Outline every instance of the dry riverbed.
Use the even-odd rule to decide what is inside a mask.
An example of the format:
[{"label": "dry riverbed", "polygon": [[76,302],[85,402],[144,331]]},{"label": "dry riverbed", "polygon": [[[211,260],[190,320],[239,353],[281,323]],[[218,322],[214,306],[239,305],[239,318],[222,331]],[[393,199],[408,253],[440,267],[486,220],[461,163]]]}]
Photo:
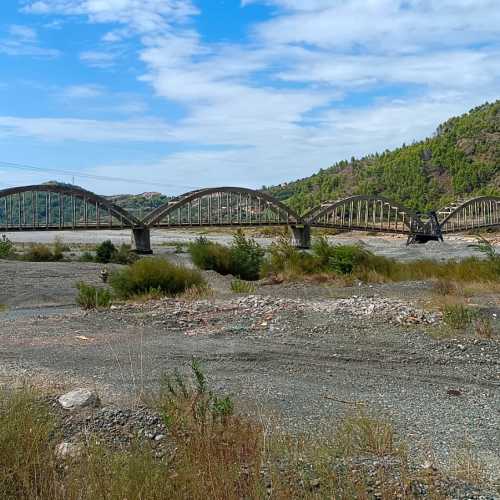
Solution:
[{"label": "dry riverbed", "polygon": [[[417,467],[430,462],[443,469],[451,469],[464,449],[472,453],[483,469],[490,499],[500,476],[500,323],[500,296],[485,294],[467,299],[490,314],[495,332],[494,339],[483,339],[470,335],[441,335],[442,323],[429,282],[341,287],[313,284],[260,284],[253,295],[241,296],[230,293],[230,278],[211,273],[205,273],[216,294],[208,300],[186,301],[167,299],[140,304],[119,305],[102,312],[83,312],[74,307],[75,282],[81,280],[97,285],[101,266],[76,262],[38,263],[0,261],[0,303],[10,307],[0,313],[0,381],[10,385],[26,379],[58,391],[81,386],[97,389],[105,405],[131,406],[141,391],[156,390],[163,374],[177,368],[186,371],[192,357],[199,359],[215,388],[233,395],[245,411],[290,432],[329,433],[341,417],[358,411],[389,418],[409,445],[412,463]],[[107,412],[115,417],[117,409]]]}]

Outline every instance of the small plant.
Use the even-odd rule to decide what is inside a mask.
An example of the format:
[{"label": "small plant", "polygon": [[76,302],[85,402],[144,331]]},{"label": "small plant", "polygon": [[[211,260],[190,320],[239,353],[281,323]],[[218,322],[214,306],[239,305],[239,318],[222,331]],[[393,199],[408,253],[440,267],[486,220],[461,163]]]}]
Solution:
[{"label": "small plant", "polygon": [[235,279],[231,281],[231,290],[236,293],[247,294],[251,294],[255,292],[256,288],[254,284],[250,282],[238,279]]},{"label": "small plant", "polygon": [[189,288],[184,292],[180,296],[181,299],[188,301],[195,301],[200,300],[207,299],[213,296],[215,291],[207,285],[202,285],[200,286],[193,286]]},{"label": "small plant", "polygon": [[461,304],[453,304],[449,305],[445,305],[443,309],[443,319],[444,323],[453,329],[458,330],[462,330],[468,327],[477,316],[477,312],[468,307]]},{"label": "small plant", "polygon": [[200,269],[209,270],[213,270],[224,275],[231,274],[232,269],[231,254],[229,247],[212,242],[204,237],[200,237],[188,245],[188,251],[190,254],[192,262]]},{"label": "small plant", "polygon": [[95,258],[96,262],[103,263],[110,263],[117,251],[115,246],[111,240],[107,240],[99,244],[96,248],[96,254]]},{"label": "small plant", "polygon": [[7,235],[3,235],[0,239],[0,258],[7,258],[13,255],[14,251],[14,246],[12,242],[5,236]]},{"label": "small plant", "polygon": [[486,339],[493,339],[494,335],[493,327],[490,319],[486,317],[481,317],[476,320],[475,325],[475,333],[478,337]]},{"label": "small plant", "polygon": [[384,420],[376,419],[363,414],[345,418],[338,429],[334,438],[336,446],[342,456],[348,456],[359,455],[368,453],[373,455],[382,456],[398,454],[400,450],[396,444],[394,431],[390,423]]},{"label": "small plant", "polygon": [[108,308],[111,304],[111,294],[109,290],[92,286],[79,281],[76,286],[78,292],[76,300],[77,304],[83,309],[88,310],[93,309]]},{"label": "small plant", "polygon": [[458,288],[454,282],[444,278],[435,280],[432,286],[432,289],[435,294],[443,296],[454,295],[458,294]]},{"label": "small plant", "polygon": [[199,271],[179,265],[173,264],[162,258],[146,258],[137,261],[126,268],[111,274],[110,279],[110,283],[116,294],[119,298],[128,299],[132,297],[149,293],[153,290],[157,295],[166,296],[173,296],[181,294],[193,286],[204,286],[205,282]]},{"label": "small plant", "polygon": [[84,262],[95,262],[95,258],[93,254],[91,252],[87,251],[86,251],[80,256],[79,261]]}]

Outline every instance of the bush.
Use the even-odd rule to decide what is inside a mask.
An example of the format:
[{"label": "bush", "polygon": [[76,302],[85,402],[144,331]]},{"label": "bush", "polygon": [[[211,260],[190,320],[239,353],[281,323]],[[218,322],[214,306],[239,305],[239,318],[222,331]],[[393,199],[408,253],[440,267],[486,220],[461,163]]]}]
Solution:
[{"label": "bush", "polygon": [[257,244],[252,238],[246,238],[241,230],[238,230],[234,237],[231,249],[231,260],[232,274],[244,280],[256,280],[259,278],[261,266],[262,265],[265,253],[261,246]]},{"label": "bush", "polygon": [[201,286],[205,285],[205,281],[199,272],[180,265],[175,265],[162,258],[145,258],[138,261],[126,268],[111,274],[110,283],[118,297],[126,299],[138,295],[147,294],[153,291],[157,294],[165,296],[174,296],[182,293],[194,286]]},{"label": "bush", "polygon": [[337,274],[350,274],[363,263],[367,263],[373,255],[369,252],[358,245],[330,245],[325,237],[320,237],[314,244],[312,250],[313,254],[317,259],[317,267],[324,271],[331,271]]},{"label": "bush", "polygon": [[106,289],[94,287],[81,282],[76,285],[78,292],[77,298],[76,300],[78,305],[82,308],[87,310],[101,308],[108,308],[111,304],[111,295],[110,291]]},{"label": "bush", "polygon": [[96,248],[96,254],[95,261],[101,263],[110,263],[117,250],[114,244],[110,240],[106,240],[100,244]]},{"label": "bush", "polygon": [[14,252],[14,246],[12,242],[5,236],[7,235],[2,235],[1,239],[0,240],[0,258],[6,258],[11,256]]},{"label": "bush", "polygon": [[230,248],[220,244],[209,241],[206,237],[200,237],[188,245],[188,251],[194,264],[201,269],[208,270],[213,270],[224,275],[231,274],[232,268]]},{"label": "bush", "polygon": [[245,280],[256,280],[259,278],[261,266],[263,261],[265,252],[252,238],[246,238],[240,229],[235,235],[231,247],[212,242],[203,237],[198,238],[195,242],[189,244],[188,249],[194,264],[201,269],[209,270],[213,270],[223,275],[231,274]]},{"label": "bush", "polygon": [[55,246],[53,251],[48,245],[42,244],[35,244],[30,246],[30,247],[24,256],[25,260],[37,262],[48,262],[59,261],[63,259],[63,254],[60,248]]}]

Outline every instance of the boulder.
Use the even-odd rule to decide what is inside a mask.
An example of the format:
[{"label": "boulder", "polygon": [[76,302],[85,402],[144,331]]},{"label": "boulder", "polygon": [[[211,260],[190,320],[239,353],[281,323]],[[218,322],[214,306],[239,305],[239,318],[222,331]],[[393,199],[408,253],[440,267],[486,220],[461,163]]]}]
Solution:
[{"label": "boulder", "polygon": [[92,391],[87,389],[80,388],[75,390],[74,390],[60,396],[58,399],[59,404],[64,408],[68,410],[75,409],[86,407],[95,407],[99,405],[99,399],[96,393]]}]

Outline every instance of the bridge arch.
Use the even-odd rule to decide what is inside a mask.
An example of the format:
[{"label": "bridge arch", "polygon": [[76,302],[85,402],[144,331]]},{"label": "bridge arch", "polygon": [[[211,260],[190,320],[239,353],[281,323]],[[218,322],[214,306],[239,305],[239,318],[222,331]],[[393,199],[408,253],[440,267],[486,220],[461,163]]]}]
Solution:
[{"label": "bridge arch", "polygon": [[301,217],[292,209],[273,197],[263,192],[246,188],[234,187],[215,187],[188,192],[173,199],[153,211],[143,219],[143,225],[150,227],[204,226],[224,226],[239,225],[243,226],[266,225],[292,225],[301,223]]},{"label": "bridge arch", "polygon": [[500,196],[482,196],[468,200],[455,203],[438,211],[438,218],[442,232],[447,233],[460,232],[478,228],[496,226],[500,225]]},{"label": "bridge arch", "polygon": [[304,216],[304,220],[312,226],[336,228],[342,230],[359,230],[383,232],[403,233],[408,234],[425,226],[416,212],[396,202],[381,196],[357,195],[326,203],[314,208]]},{"label": "bridge arch", "polygon": [[120,227],[129,228],[141,225],[141,221],[124,209],[104,198],[82,188],[57,184],[42,184],[10,188],[0,191],[0,230],[14,231],[31,230],[85,229],[115,228]]}]

